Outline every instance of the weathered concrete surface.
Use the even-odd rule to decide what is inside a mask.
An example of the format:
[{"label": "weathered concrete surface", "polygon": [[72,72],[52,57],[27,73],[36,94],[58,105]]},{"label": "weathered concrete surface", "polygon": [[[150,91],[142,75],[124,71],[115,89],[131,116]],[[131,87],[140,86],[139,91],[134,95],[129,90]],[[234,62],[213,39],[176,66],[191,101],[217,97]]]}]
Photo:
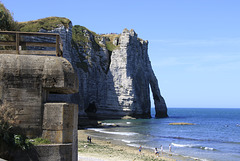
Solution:
[{"label": "weathered concrete surface", "polygon": [[54,57],[26,55],[18,55],[0,54],[0,105],[4,105],[6,103],[16,109],[16,121],[29,137],[41,136],[42,132],[43,104],[46,102],[49,92],[62,93],[73,93],[78,92],[78,81],[72,66],[66,59],[58,57]]},{"label": "weathered concrete surface", "polygon": [[[11,161],[69,161],[74,160],[72,161],[77,161],[77,159],[73,160],[72,157],[72,144],[70,143],[68,144],[48,144],[35,146],[29,150],[24,151],[16,150],[11,152],[13,156],[11,159]],[[1,158],[0,160],[1,161]]]},{"label": "weathered concrete surface", "polygon": [[78,132],[77,134],[78,126],[78,107],[76,104],[60,103],[48,103],[44,104],[43,125],[43,132],[42,137],[47,139],[51,141],[53,143],[72,143],[72,150],[73,150],[72,154],[73,160],[76,160],[77,156],[78,148]]},{"label": "weathered concrete surface", "polygon": [[31,152],[22,153],[17,151],[14,155],[18,155],[20,157],[15,157],[15,160],[40,160],[44,161],[48,160],[75,161],[77,160],[77,146],[78,142],[77,138],[78,107],[76,104],[62,103],[47,103],[49,93],[68,94],[78,92],[78,79],[71,64],[64,58],[57,57],[25,55],[12,55],[4,54],[0,56],[0,108],[6,107],[14,109],[14,127],[20,127],[22,133],[30,137],[42,137],[48,139],[53,143],[62,143],[60,144],[56,144],[36,146]]},{"label": "weathered concrete surface", "polygon": [[[71,158],[73,157],[72,154],[72,144],[70,143],[68,144],[58,144],[42,145],[36,146],[34,147],[39,157],[38,156],[39,161],[67,161]],[[72,159],[73,161],[77,161],[77,159]],[[32,161],[34,161],[33,159]]]},{"label": "weathered concrete surface", "polygon": [[76,108],[77,108],[75,104],[59,103],[47,103],[45,104],[44,105],[43,124],[43,137],[48,139],[49,140],[53,143],[68,143],[73,141],[73,129],[77,127],[77,125],[74,125],[74,119],[78,119],[74,117],[74,112],[78,113]]}]

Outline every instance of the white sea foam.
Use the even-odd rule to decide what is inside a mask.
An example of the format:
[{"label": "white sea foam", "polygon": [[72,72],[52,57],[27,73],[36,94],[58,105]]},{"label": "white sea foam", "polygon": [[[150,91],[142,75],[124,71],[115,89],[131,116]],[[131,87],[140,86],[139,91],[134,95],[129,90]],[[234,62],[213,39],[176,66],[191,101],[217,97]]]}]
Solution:
[{"label": "white sea foam", "polygon": [[147,142],[147,140],[128,140],[122,139],[124,140],[120,140],[126,143],[130,143],[135,142],[140,143]]},{"label": "white sea foam", "polygon": [[195,148],[199,148],[205,150],[213,150],[211,151],[215,150],[216,150],[216,149],[209,147],[205,147],[197,145],[189,144],[180,144],[172,143],[173,146],[178,147],[182,147]]},{"label": "white sea foam", "polygon": [[206,147],[200,147],[201,149],[208,150],[216,150],[214,148]]},{"label": "white sea foam", "polygon": [[116,126],[116,124],[114,123],[102,123],[102,125],[111,126]]},{"label": "white sea foam", "polygon": [[131,143],[133,141],[123,139],[122,141],[126,143]]},{"label": "white sea foam", "polygon": [[148,140],[135,140],[135,142],[140,142],[138,143],[142,142],[140,143],[147,142],[148,142]]},{"label": "white sea foam", "polygon": [[131,122],[126,122],[126,124],[131,124]]},{"label": "white sea foam", "polygon": [[133,147],[137,147],[137,148],[141,145],[143,147],[141,148],[147,149],[154,150],[155,148],[148,146],[145,145],[143,146],[144,145],[131,143],[126,145]]},{"label": "white sea foam", "polygon": [[89,128],[86,130],[92,130],[93,131],[100,132],[104,130],[105,129],[97,128]]},{"label": "white sea foam", "polygon": [[136,135],[139,133],[129,132],[121,132],[107,131],[104,129],[93,128],[89,128],[88,130],[92,130],[98,132],[107,134],[120,135],[129,136]]},{"label": "white sea foam", "polygon": [[138,134],[139,133],[127,132],[112,132],[106,131],[102,131],[100,132],[110,134],[117,135],[121,135],[130,136]]},{"label": "white sea foam", "polygon": [[127,144],[128,146],[135,147],[139,147],[141,145],[137,144]]},{"label": "white sea foam", "polygon": [[190,147],[190,148],[194,146],[195,145],[189,144],[180,144],[172,143],[173,146],[178,147]]},{"label": "white sea foam", "polygon": [[182,157],[188,158],[199,161],[209,161],[205,159],[196,158],[198,157],[187,156],[184,156]]},{"label": "white sea foam", "polygon": [[[195,157],[184,155],[180,155],[176,153],[172,152],[170,152],[163,150],[164,153],[170,154],[174,156],[178,156],[183,157],[187,159],[191,158],[189,159],[193,160],[204,161],[208,161],[208,160]],[[137,147],[137,149],[140,145],[141,144],[137,144],[131,143],[126,145],[133,147]],[[141,146],[145,149],[149,149],[154,150],[155,148],[147,146]],[[180,145],[182,148],[182,146],[186,146],[187,145],[175,144],[176,145]],[[173,142],[172,145],[174,144]],[[189,146],[188,144],[187,146]]]}]

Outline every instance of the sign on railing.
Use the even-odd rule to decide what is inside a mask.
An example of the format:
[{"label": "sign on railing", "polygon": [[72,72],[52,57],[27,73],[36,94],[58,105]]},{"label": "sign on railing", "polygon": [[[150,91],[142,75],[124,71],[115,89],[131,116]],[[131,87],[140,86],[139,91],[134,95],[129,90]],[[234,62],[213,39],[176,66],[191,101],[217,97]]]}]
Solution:
[{"label": "sign on railing", "polygon": [[[33,55],[51,55],[62,56],[63,52],[63,47],[61,39],[58,33],[47,33],[29,32],[25,32],[5,31],[0,31],[0,54],[12,54]],[[41,37],[43,41],[45,38],[49,38],[52,40],[48,42],[40,41],[42,40],[34,41],[35,38],[39,37],[37,38]],[[26,37],[30,37],[30,39],[26,39]]]}]

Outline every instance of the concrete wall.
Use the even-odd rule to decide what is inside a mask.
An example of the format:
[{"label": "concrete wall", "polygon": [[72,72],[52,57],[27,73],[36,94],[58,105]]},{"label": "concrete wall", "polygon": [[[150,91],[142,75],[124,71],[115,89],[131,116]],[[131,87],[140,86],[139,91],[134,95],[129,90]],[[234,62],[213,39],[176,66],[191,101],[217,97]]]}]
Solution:
[{"label": "concrete wall", "polygon": [[49,140],[53,143],[62,144],[68,143],[72,143],[72,145],[73,155],[72,153],[73,160],[77,160],[78,139],[77,135],[78,117],[78,107],[76,104],[60,103],[47,103],[45,104],[44,105],[43,126],[43,138],[45,138]]},{"label": "concrete wall", "polygon": [[[77,160],[77,132],[78,108],[76,104],[62,103],[47,103],[49,93],[66,94],[70,94],[78,92],[78,79],[71,64],[64,58],[59,57],[47,56],[21,55],[0,54],[0,108],[6,108],[13,113],[14,116],[7,121],[14,121],[14,126],[21,129],[21,132],[30,138],[41,137],[49,139],[52,143],[56,143],[59,145],[46,146],[45,150],[42,146],[37,153],[46,155],[44,151],[52,152],[54,148],[58,153],[53,154],[60,158],[55,160]],[[40,155],[39,158],[45,158],[39,160],[51,160],[52,155],[49,155],[49,158]],[[70,146],[72,148],[65,148]],[[71,151],[71,155],[70,153],[66,151]]]}]

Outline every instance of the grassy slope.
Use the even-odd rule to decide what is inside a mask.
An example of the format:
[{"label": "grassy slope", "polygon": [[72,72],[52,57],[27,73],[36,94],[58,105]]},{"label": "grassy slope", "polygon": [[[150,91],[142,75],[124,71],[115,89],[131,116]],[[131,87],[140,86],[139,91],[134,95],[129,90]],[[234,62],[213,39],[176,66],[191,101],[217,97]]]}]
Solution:
[{"label": "grassy slope", "polygon": [[20,31],[27,32],[37,32],[41,29],[44,29],[49,31],[59,27],[64,26],[66,28],[68,28],[71,21],[69,19],[62,17],[48,17],[46,18],[40,19],[32,21],[22,22],[18,23],[20,30]]},{"label": "grassy slope", "polygon": [[[83,26],[78,25],[74,25],[76,26],[73,26],[73,32],[72,37],[73,35],[73,41],[78,44],[84,47],[89,41],[87,37],[85,36],[84,35],[84,31],[86,30],[91,33],[94,37],[95,42],[92,42],[93,46],[97,51],[99,48],[100,47],[104,47],[104,45],[98,43],[104,36],[106,39],[106,45],[105,47],[111,52],[118,46],[113,45],[113,41],[115,37],[120,37],[120,35],[115,34],[99,35]],[[98,47],[96,45],[100,46]],[[96,43],[98,44],[95,44]]]}]

